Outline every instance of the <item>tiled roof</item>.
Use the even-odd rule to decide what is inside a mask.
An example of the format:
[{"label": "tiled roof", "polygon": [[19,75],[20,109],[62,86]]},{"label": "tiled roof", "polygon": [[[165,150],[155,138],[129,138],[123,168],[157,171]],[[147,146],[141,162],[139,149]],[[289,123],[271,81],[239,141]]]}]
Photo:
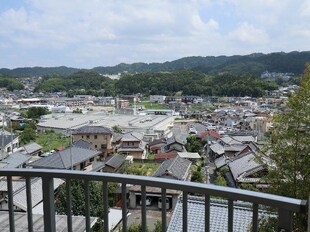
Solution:
[{"label": "tiled roof", "polygon": [[122,142],[127,141],[125,142],[129,141],[127,142],[137,141],[141,141],[143,138],[143,134],[142,134],[138,132],[129,132],[125,134],[122,137],[121,141],[124,141]]},{"label": "tiled roof", "polygon": [[245,176],[244,174],[248,173],[253,170],[261,170],[264,165],[260,163],[256,160],[256,157],[253,152],[249,152],[236,158],[235,160],[231,161],[228,165],[230,169],[232,174],[235,181],[237,181],[241,178],[244,178]]},{"label": "tiled roof", "polygon": [[184,145],[184,143],[177,138],[175,137],[170,137],[172,138],[168,138],[166,142],[167,145],[173,144],[174,143],[178,143],[182,145]]},{"label": "tiled roof", "polygon": [[[14,212],[15,230],[16,231],[28,231],[27,213],[19,212]],[[85,227],[85,217],[83,216],[72,216],[72,231],[79,232],[84,232],[86,228]],[[10,231],[9,220],[9,212],[7,211],[0,211],[0,231],[3,232],[8,232]],[[35,214],[33,214],[33,231],[36,232],[40,232],[44,231],[44,224],[43,215]],[[56,229],[56,231],[63,231],[61,232],[67,231],[67,216],[65,215],[55,215]],[[96,223],[97,219],[97,218],[92,217],[91,216],[90,221],[91,226],[92,226]]]},{"label": "tiled roof", "polygon": [[90,142],[88,142],[84,140],[80,139],[80,140],[73,142],[73,143],[72,145],[76,147],[84,148],[85,149],[89,149],[91,147],[92,143]]},{"label": "tiled roof", "polygon": [[13,153],[1,161],[0,162],[0,168],[16,168],[23,164],[27,162],[31,157],[22,153],[18,152],[15,152]]},{"label": "tiled roof", "polygon": [[[188,195],[188,231],[199,232],[204,232],[205,230],[204,226],[205,216],[205,207],[204,198],[195,196]],[[227,231],[228,229],[228,203],[226,200],[216,199],[211,198],[210,205],[210,232]],[[253,212],[251,206],[253,205],[242,202],[234,202],[234,215],[233,226],[234,232],[245,232],[249,231],[252,221]],[[183,232],[182,221],[182,207],[183,205],[182,200],[182,196],[180,196],[177,203],[172,216],[167,232]],[[265,211],[259,210],[259,217],[265,216],[273,217],[275,216]]]},{"label": "tiled roof", "polygon": [[81,148],[79,147],[72,146],[71,148],[69,147],[64,150],[60,151],[57,152],[47,157],[44,157],[29,164],[29,166],[31,166],[35,168],[46,168],[65,169],[69,169],[71,166],[71,156],[72,154],[72,158],[73,166],[77,165],[91,158],[98,156],[100,152],[94,150]]},{"label": "tiled roof", "polygon": [[166,143],[166,139],[164,138],[160,138],[162,139],[158,139],[154,140],[148,144],[149,146],[149,147],[157,145]]},{"label": "tiled roof", "polygon": [[211,150],[215,153],[220,155],[225,153],[224,148],[223,146],[218,143],[214,143],[216,144],[212,144],[210,147]]},{"label": "tiled roof", "polygon": [[157,159],[168,159],[175,158],[177,155],[177,153],[173,152],[169,153],[165,153],[155,154],[154,157],[155,161]]},{"label": "tiled roof", "polygon": [[161,177],[165,175],[169,175],[179,180],[185,180],[187,177],[191,164],[191,162],[178,156],[175,157],[175,158],[164,161],[156,171],[153,175],[155,177]]},{"label": "tiled roof", "polygon": [[117,154],[115,154],[109,158],[108,159],[105,163],[105,165],[112,167],[115,169],[117,169],[124,163],[125,159],[125,157],[121,155]]},{"label": "tiled roof", "polygon": [[3,143],[4,147],[5,146],[9,144],[10,142],[11,144],[12,138],[13,140],[17,138],[18,136],[14,134],[13,135],[9,134],[0,134],[0,142],[1,140],[0,145],[1,148]]},{"label": "tiled roof", "polygon": [[106,127],[100,126],[84,126],[72,132],[72,134],[112,134],[112,130]]},{"label": "tiled roof", "polygon": [[[32,180],[31,185],[31,189],[32,205],[33,207],[40,203],[43,199],[42,190],[42,178],[36,178]],[[19,189],[13,193],[13,204],[19,208],[25,211],[27,211],[27,203],[26,190],[26,186],[23,186],[23,187]],[[54,189],[57,189],[60,185],[64,183],[64,181],[60,179],[56,178],[54,178]]]},{"label": "tiled roof", "polygon": [[198,154],[200,153],[194,152],[177,152],[178,156],[182,157],[180,158],[196,159],[200,159],[202,157]]},{"label": "tiled roof", "polygon": [[25,145],[24,146],[25,151],[29,154],[31,154],[42,149],[42,146],[34,142],[30,142],[32,143],[29,143]]},{"label": "tiled roof", "polygon": [[209,131],[204,131],[199,134],[199,137],[202,138],[207,137],[205,136],[209,135],[216,139],[220,139],[221,137],[218,133],[212,130],[207,130]]}]

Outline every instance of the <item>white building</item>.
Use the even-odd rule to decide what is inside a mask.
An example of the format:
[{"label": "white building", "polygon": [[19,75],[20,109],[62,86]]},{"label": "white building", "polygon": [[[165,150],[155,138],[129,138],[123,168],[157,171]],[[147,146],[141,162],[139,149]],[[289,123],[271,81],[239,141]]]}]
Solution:
[{"label": "white building", "polygon": [[166,96],[160,95],[150,95],[150,103],[159,103],[161,104],[165,103]]}]

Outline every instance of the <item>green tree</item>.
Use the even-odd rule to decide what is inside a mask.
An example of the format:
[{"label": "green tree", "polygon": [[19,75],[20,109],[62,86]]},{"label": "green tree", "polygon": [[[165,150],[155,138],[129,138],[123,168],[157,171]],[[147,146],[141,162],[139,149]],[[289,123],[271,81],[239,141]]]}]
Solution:
[{"label": "green tree", "polygon": [[28,107],[27,113],[27,117],[30,118],[34,119],[38,119],[43,115],[45,115],[50,113],[47,107],[30,107],[29,109]]},{"label": "green tree", "polygon": [[204,177],[201,170],[199,170],[201,171],[197,170],[193,172],[191,177],[191,181],[194,182],[198,182],[203,183],[204,181]]},{"label": "green tree", "polygon": [[[272,143],[270,147],[273,152],[270,156],[273,160],[275,165],[271,166],[267,178],[271,185],[271,191],[274,193],[285,196],[302,199],[308,199],[310,191],[310,109],[310,65],[307,65],[303,76],[301,80],[301,85],[299,91],[294,95],[290,97],[285,111],[279,114],[274,117],[274,129],[272,133]],[[300,231],[304,231],[306,227],[306,218],[296,218],[295,223],[295,227],[300,228]]]},{"label": "green tree", "polygon": [[118,133],[122,133],[122,130],[120,126],[118,125],[114,125],[112,128],[113,132]]},{"label": "green tree", "polygon": [[187,142],[185,146],[186,150],[189,152],[200,152],[202,148],[202,146],[199,139],[195,136],[190,136],[188,137],[187,138]]},{"label": "green tree", "polygon": [[26,125],[24,129],[21,133],[20,135],[20,139],[21,143],[26,144],[30,142],[30,141],[34,141],[36,138],[36,131],[30,126]]}]

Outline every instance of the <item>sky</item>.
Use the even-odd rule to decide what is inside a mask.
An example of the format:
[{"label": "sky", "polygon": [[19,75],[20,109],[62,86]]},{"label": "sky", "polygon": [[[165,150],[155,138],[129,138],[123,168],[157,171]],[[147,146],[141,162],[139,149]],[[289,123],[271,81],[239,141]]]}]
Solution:
[{"label": "sky", "polygon": [[90,68],[98,66],[111,66],[122,63],[147,62],[145,63],[170,61],[184,57],[193,56],[243,55],[258,52],[266,53],[275,52],[306,51],[310,50],[310,0],[139,0],[4,0],[0,0],[0,68],[8,68],[42,66],[44,67],[63,66],[82,68]]}]

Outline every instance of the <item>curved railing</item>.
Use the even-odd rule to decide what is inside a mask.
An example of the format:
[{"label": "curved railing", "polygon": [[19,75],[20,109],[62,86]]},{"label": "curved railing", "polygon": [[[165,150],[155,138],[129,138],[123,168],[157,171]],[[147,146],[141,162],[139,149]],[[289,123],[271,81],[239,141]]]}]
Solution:
[{"label": "curved railing", "polygon": [[[228,231],[233,231],[234,211],[233,213],[234,201],[238,200],[253,203],[253,208],[252,231],[258,231],[258,206],[261,205],[278,208],[278,226],[279,230],[292,231],[292,217],[294,212],[299,213],[305,213],[307,210],[307,201],[274,195],[220,186],[192,182],[142,176],[109,173],[95,172],[43,169],[1,169],[0,176],[7,177],[8,197],[8,204],[10,220],[10,231],[15,231],[12,178],[14,176],[20,176],[26,178],[27,209],[32,209],[31,196],[31,178],[38,177],[42,178],[43,203],[44,217],[44,225],[45,231],[56,231],[55,226],[54,188],[53,181],[54,178],[60,178],[66,180],[67,213],[68,231],[72,231],[71,194],[70,184],[71,180],[79,179],[85,181],[85,196],[86,210],[85,214],[86,220],[86,231],[90,231],[90,216],[89,181],[99,181],[103,182],[103,211],[108,212],[108,184],[112,182],[121,184],[122,194],[122,202],[127,202],[126,184],[141,186],[141,201],[142,203],[141,212],[142,230],[146,231],[146,187],[157,187],[161,189],[162,202],[166,202],[166,189],[183,191],[183,231],[187,231],[187,197],[189,193],[194,193],[205,196],[205,212],[206,218],[204,227],[206,232],[210,230],[210,196],[221,197],[228,199]],[[123,226],[122,227],[123,231],[127,231],[127,203],[122,205]],[[162,230],[165,231],[167,227],[166,218],[166,207],[162,207]],[[32,210],[28,210],[28,231],[33,231]],[[104,231],[109,231],[108,213],[104,212]]]}]

